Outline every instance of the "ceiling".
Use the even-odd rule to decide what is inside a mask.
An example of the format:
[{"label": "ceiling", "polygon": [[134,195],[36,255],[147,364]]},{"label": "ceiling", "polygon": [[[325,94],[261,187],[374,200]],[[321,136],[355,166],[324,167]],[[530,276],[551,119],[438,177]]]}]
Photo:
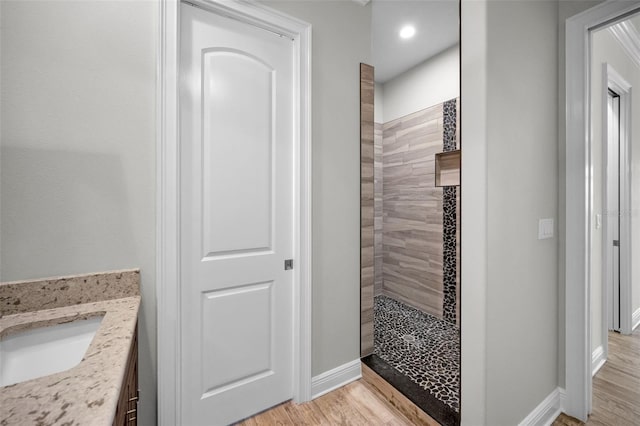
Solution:
[{"label": "ceiling", "polygon": [[[373,61],[376,82],[383,83],[404,72],[431,57],[443,51],[459,42],[459,17],[458,0],[372,0],[372,39]],[[417,29],[414,37],[408,40],[404,40],[399,37],[399,32],[402,26],[412,24]]]}]

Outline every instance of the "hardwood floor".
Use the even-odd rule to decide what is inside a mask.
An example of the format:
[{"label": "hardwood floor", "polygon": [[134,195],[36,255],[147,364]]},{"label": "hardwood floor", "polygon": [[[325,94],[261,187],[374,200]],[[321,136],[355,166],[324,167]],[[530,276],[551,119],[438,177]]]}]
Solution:
[{"label": "hardwood floor", "polygon": [[403,425],[409,426],[414,425],[436,426],[440,425],[382,379],[378,375],[363,364],[363,378],[339,389],[322,396],[310,402],[298,405],[288,402],[238,423],[238,426],[279,425]]},{"label": "hardwood floor", "polygon": [[[438,426],[438,423],[427,415],[367,367],[363,365],[363,378],[346,386],[307,403],[298,405],[289,402],[239,423],[240,426],[277,425],[416,425]],[[640,327],[630,337],[614,333],[609,333],[609,357],[607,362],[593,379],[593,411],[586,425],[598,426],[636,426],[640,424]],[[584,423],[563,414],[554,421],[553,426],[576,426]]]},{"label": "hardwood floor", "polygon": [[[640,327],[629,336],[622,335],[614,332],[609,332],[609,351],[608,360],[593,379],[593,411],[588,420],[587,425],[602,426],[630,426],[640,424]],[[584,424],[579,421],[563,414],[554,422],[553,426],[571,426]]]}]

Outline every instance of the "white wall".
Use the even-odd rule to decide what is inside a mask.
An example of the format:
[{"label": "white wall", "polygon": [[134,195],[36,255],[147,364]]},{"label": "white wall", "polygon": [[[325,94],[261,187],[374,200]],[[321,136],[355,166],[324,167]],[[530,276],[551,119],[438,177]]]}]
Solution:
[{"label": "white wall", "polygon": [[443,102],[458,97],[460,93],[460,48],[456,45],[427,60],[383,84],[383,121],[379,123],[385,123]]},{"label": "white wall", "polygon": [[108,2],[44,1],[1,1],[1,77],[0,192],[1,198],[0,225],[1,281],[141,267],[143,305],[140,316],[139,361],[141,387],[140,424],[155,424],[156,317],[155,302],[155,88],[157,4],[145,1]]},{"label": "white wall", "polygon": [[[593,200],[592,261],[591,276],[592,350],[603,344],[602,337],[603,322],[608,321],[602,310],[602,293],[604,284],[602,273],[603,228],[595,229],[595,215],[600,213],[603,221],[607,219],[607,209],[606,202],[603,198],[603,144],[607,144],[602,134],[603,128],[602,118],[603,110],[603,91],[608,90],[603,84],[603,76],[602,63],[609,63],[632,87],[632,91],[640,87],[640,70],[633,62],[610,32],[606,29],[593,33],[592,45],[591,82],[592,159],[593,165]],[[635,131],[632,118],[631,143],[632,163],[632,241],[632,253],[640,249],[640,197],[634,188],[640,188],[640,138],[640,132]],[[640,264],[632,261],[632,312],[640,307]],[[634,112],[640,111],[640,96],[632,92],[632,117]]]},{"label": "white wall", "polygon": [[[480,265],[470,269],[470,256],[481,256],[481,252],[469,253],[465,247],[479,231],[468,234],[467,217],[473,214],[486,215],[486,306],[475,309],[474,317],[467,320],[467,310],[463,311],[463,363],[478,361],[468,351],[483,349],[481,342],[468,349],[469,321],[485,322],[486,402],[484,424],[502,426],[517,424],[557,387],[558,320],[557,239],[537,240],[538,218],[557,217],[558,177],[557,129],[558,121],[557,93],[558,85],[558,1],[491,1],[485,2],[485,22],[476,24],[480,31],[476,34],[467,33],[465,15],[469,20],[484,18],[466,15],[480,6],[463,2],[463,64],[476,55],[477,68],[471,62],[463,66],[462,127],[463,177],[469,168],[478,172],[475,190],[487,194],[484,203],[476,194],[463,196],[463,256],[462,288],[463,310],[471,303],[483,303],[483,299],[468,300],[476,279],[482,284],[484,271]],[[485,156],[472,157],[468,151],[470,141],[483,141],[486,145]],[[481,122],[475,128],[481,135],[472,133],[466,122],[486,113],[484,136]],[[475,87],[477,99],[470,105],[468,87]],[[486,68],[486,86],[482,88],[483,68]],[[463,404],[475,395],[465,395],[463,388]],[[480,175],[484,158],[486,175]],[[466,42],[476,47],[473,51],[464,46]],[[463,194],[470,194],[472,190],[463,186]],[[480,424],[466,419],[465,424]],[[486,179],[486,186],[482,189],[482,179]],[[486,317],[480,317],[484,308]]]},{"label": "white wall", "polygon": [[351,1],[316,2],[298,1],[267,1],[267,5],[311,23],[313,27],[312,73],[313,181],[313,265],[313,347],[312,370],[317,375],[358,358],[360,342],[360,285],[359,276],[360,174],[360,125],[359,62],[371,63],[371,5],[363,6]]},{"label": "white wall", "polygon": [[384,124],[384,116],[383,89],[383,85],[379,83],[375,83],[374,88],[374,122],[377,123]]}]

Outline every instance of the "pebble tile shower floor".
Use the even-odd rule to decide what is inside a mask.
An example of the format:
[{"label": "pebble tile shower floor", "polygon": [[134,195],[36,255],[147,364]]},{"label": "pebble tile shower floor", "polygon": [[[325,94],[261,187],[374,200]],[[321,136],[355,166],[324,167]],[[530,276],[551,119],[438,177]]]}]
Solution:
[{"label": "pebble tile shower floor", "polygon": [[374,306],[374,353],[416,384],[459,413],[460,351],[459,331],[455,325],[413,308],[385,296],[376,296]]}]

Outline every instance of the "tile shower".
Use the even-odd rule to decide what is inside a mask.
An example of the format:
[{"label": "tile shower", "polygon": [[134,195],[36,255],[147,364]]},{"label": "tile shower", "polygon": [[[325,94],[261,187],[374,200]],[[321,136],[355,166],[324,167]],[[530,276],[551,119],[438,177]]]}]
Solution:
[{"label": "tile shower", "polygon": [[373,280],[373,339],[371,351],[364,361],[442,424],[459,424],[459,379],[460,375],[459,292],[460,190],[455,186],[435,187],[435,154],[458,149],[458,98],[445,102],[385,123],[373,123],[373,155],[363,156],[363,173],[371,169],[373,176]]}]

